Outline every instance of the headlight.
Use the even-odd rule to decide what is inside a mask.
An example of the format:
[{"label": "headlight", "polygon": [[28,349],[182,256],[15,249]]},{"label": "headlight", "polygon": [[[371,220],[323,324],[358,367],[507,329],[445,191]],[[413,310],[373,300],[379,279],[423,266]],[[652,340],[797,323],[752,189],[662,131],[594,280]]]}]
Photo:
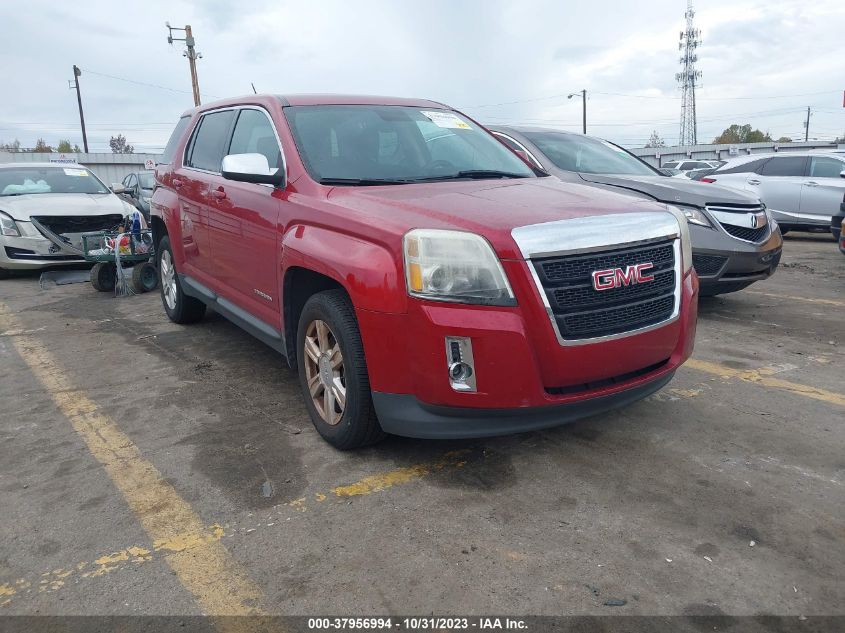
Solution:
[{"label": "headlight", "polygon": [[20,237],[20,233],[14,220],[9,216],[1,212],[0,213],[0,235],[18,237]]},{"label": "headlight", "polygon": [[684,215],[689,223],[709,228],[713,228],[713,224],[705,214],[699,208],[684,206],[676,206]]},{"label": "headlight", "polygon": [[516,305],[515,298],[500,262],[489,243],[479,235],[459,231],[428,229],[414,229],[404,236],[404,257],[407,288],[410,295],[431,300],[487,305],[508,306]]},{"label": "headlight", "polygon": [[681,244],[683,272],[685,275],[692,267],[692,253],[691,242],[688,223],[686,215],[680,208],[671,205],[667,205],[667,210],[675,216],[679,225]]}]

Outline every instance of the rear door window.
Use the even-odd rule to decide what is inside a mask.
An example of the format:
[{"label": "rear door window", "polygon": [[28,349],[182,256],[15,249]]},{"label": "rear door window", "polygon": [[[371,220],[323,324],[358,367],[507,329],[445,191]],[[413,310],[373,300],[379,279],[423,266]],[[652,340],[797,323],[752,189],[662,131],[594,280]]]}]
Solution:
[{"label": "rear door window", "polygon": [[729,163],[718,169],[718,174],[733,173],[759,173],[761,166],[771,159],[767,157],[741,163],[743,164],[731,166]]},{"label": "rear door window", "polygon": [[823,178],[839,178],[842,171],[845,170],[845,163],[836,159],[828,157],[811,157],[810,171],[809,173],[810,177]]},{"label": "rear door window", "polygon": [[225,149],[228,144],[231,126],[235,113],[234,109],[225,111],[213,112],[204,115],[198,125],[188,149],[188,154],[185,161],[186,166],[216,173],[220,172],[221,164]]},{"label": "rear door window", "polygon": [[807,160],[806,157],[798,156],[785,156],[783,157],[774,157],[763,166],[759,173],[764,176],[797,177],[804,177]]}]

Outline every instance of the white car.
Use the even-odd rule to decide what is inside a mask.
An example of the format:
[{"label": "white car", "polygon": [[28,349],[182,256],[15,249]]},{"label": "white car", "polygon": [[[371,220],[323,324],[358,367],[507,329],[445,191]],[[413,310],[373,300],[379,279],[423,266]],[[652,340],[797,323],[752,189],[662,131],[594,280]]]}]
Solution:
[{"label": "white car", "polygon": [[831,223],[831,218],[839,209],[845,194],[845,154],[833,152],[828,153],[801,151],[791,151],[774,154],[755,154],[734,158],[700,180],[706,183],[716,183],[722,186],[746,191],[758,196],[769,209],[784,233],[790,230],[828,231]]},{"label": "white car", "polygon": [[0,163],[0,279],[8,276],[10,270],[35,270],[51,266],[79,263],[83,261],[81,234],[88,232],[113,229],[121,224],[123,218],[134,211],[133,207],[119,198],[87,168],[77,165],[42,163]]},{"label": "white car", "polygon": [[686,173],[696,170],[713,169],[718,167],[725,161],[713,160],[695,160],[689,159],[687,160],[673,160],[662,164],[661,167],[669,169],[676,170]]}]

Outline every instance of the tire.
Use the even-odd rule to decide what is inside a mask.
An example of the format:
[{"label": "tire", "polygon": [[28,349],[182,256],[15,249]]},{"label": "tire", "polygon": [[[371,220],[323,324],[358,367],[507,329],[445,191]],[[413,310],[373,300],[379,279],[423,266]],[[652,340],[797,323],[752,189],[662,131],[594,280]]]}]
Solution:
[{"label": "tire", "polygon": [[155,266],[149,262],[144,262],[133,267],[131,280],[134,291],[139,294],[152,291],[158,286],[158,274]]},{"label": "tire", "polygon": [[1,268],[0,269],[0,280],[7,279],[11,276],[8,270]]},{"label": "tire", "polygon": [[113,292],[115,288],[116,282],[115,269],[113,264],[100,262],[95,264],[90,271],[90,277],[91,283],[94,289],[100,292]]},{"label": "tire", "polygon": [[163,306],[170,320],[179,324],[187,324],[194,323],[202,319],[206,310],[206,305],[201,301],[184,293],[174,264],[173,254],[168,235],[161,239],[157,250],[156,259],[161,297]]},{"label": "tire", "polygon": [[[300,384],[309,414],[316,429],[325,440],[340,450],[348,450],[376,443],[385,436],[377,419],[372,399],[364,351],[353,306],[343,290],[329,290],[313,295],[303,307],[297,330],[297,360]],[[345,402],[341,408],[339,398],[335,397],[335,387],[342,388]],[[340,367],[332,366],[332,360],[336,359],[337,349],[340,354]],[[310,355],[306,350],[306,338],[309,342]],[[326,391],[332,394],[327,400]],[[327,383],[333,387],[327,390]]]}]

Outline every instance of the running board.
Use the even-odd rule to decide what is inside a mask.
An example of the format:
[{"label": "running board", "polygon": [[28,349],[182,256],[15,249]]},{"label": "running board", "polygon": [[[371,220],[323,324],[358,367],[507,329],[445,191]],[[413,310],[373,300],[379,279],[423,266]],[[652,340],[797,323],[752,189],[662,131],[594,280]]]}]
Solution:
[{"label": "running board", "polygon": [[285,342],[283,333],[277,330],[208,288],[187,275],[179,274],[179,281],[183,291],[187,295],[200,300],[256,338],[280,353],[287,358]]}]

